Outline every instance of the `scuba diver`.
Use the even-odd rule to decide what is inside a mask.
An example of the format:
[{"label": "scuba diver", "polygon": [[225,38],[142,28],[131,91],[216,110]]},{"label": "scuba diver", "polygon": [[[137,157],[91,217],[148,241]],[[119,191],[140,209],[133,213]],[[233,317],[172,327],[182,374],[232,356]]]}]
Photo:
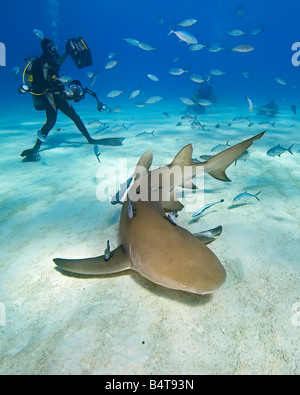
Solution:
[{"label": "scuba diver", "polygon": [[[85,92],[79,81],[73,81],[73,93],[79,96],[77,100],[72,97],[72,86],[66,89],[59,79],[59,71],[60,67],[66,59],[69,51],[67,42],[65,53],[60,57],[58,53],[58,49],[50,39],[44,38],[41,41],[42,55],[28,64],[24,72],[32,87],[30,88],[24,84],[19,89],[19,93],[31,92],[35,109],[39,111],[45,110],[46,114],[46,122],[42,128],[38,131],[38,137],[33,148],[26,150],[21,153],[21,157],[29,161],[35,161],[40,160],[39,149],[56,122],[58,110],[61,111],[73,121],[78,129],[90,144],[98,144],[100,140],[96,140],[91,137],[82,121],[68,100],[80,101]],[[106,106],[99,102],[95,93],[85,89],[97,99],[99,111],[105,110]]]}]

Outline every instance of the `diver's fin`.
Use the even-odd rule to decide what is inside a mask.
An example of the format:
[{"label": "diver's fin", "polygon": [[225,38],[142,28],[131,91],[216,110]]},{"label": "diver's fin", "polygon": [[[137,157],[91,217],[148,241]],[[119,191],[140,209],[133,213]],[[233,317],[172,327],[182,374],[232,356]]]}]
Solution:
[{"label": "diver's fin", "polygon": [[228,166],[229,166],[241,155],[251,146],[253,142],[259,139],[264,135],[266,131],[265,131],[251,138],[233,146],[207,160],[204,165],[205,172],[209,173],[213,177],[221,181],[227,181],[227,182],[231,181],[227,176],[225,172]]},{"label": "diver's fin", "polygon": [[130,269],[131,264],[125,252],[123,245],[121,245],[111,253],[112,255],[110,259],[106,261],[104,255],[94,258],[80,259],[74,260],[58,259],[54,259],[54,263],[61,269],[64,271],[77,274],[88,275],[101,275],[117,273],[123,271]]},{"label": "diver's fin", "polygon": [[37,149],[34,148],[23,151],[20,155],[20,156],[24,158],[23,161],[30,162],[28,161],[35,162],[36,162],[40,160],[41,158],[39,153]]},{"label": "diver's fin", "polygon": [[121,138],[108,138],[96,139],[92,139],[90,140],[90,144],[94,144],[105,146],[122,146],[125,139],[124,137],[119,137]]}]

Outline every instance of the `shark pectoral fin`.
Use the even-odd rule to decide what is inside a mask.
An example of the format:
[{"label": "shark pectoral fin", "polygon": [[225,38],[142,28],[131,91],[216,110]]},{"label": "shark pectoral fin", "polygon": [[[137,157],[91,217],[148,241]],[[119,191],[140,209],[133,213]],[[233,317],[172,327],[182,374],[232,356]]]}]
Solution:
[{"label": "shark pectoral fin", "polygon": [[170,193],[169,195],[169,199],[165,201],[162,202],[163,208],[165,212],[181,211],[184,207],[184,205],[180,204],[182,203],[178,201],[176,197],[176,192],[174,188]]},{"label": "shark pectoral fin", "polygon": [[111,253],[112,255],[109,260],[105,260],[104,255],[98,257],[92,258],[72,260],[60,259],[54,259],[54,263],[61,269],[64,271],[77,274],[88,275],[101,275],[117,273],[123,271],[127,270],[131,268],[131,264],[125,252],[123,245],[121,245]]},{"label": "shark pectoral fin", "polygon": [[222,226],[218,226],[218,227],[205,231],[193,234],[194,236],[195,237],[203,243],[206,244],[208,244],[214,241],[216,237],[220,236],[222,232],[223,229]]},{"label": "shark pectoral fin", "polygon": [[249,148],[253,143],[255,141],[261,138],[265,133],[265,131],[251,138],[233,146],[209,159],[204,165],[205,172],[209,173],[213,177],[221,181],[230,181],[225,172],[228,166],[229,166]]},{"label": "shark pectoral fin", "polygon": [[163,208],[165,212],[181,211],[184,207],[179,201],[165,201],[167,202],[163,202]]},{"label": "shark pectoral fin", "polygon": [[216,240],[215,239],[214,237],[210,237],[202,235],[194,235],[196,238],[204,244],[208,244]]}]

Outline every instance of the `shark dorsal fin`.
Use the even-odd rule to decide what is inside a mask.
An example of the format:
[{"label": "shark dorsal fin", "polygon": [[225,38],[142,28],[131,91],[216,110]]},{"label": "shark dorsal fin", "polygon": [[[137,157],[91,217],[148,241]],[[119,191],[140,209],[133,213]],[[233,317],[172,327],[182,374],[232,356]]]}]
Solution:
[{"label": "shark dorsal fin", "polygon": [[141,173],[141,169],[143,169],[144,168],[146,172],[148,172],[152,164],[153,158],[153,153],[152,151],[148,151],[142,155],[137,164],[135,172],[134,180],[136,180],[136,175]]},{"label": "shark dorsal fin", "polygon": [[175,157],[171,164],[173,166],[189,166],[195,163],[192,160],[193,148],[191,144],[189,144],[180,150],[178,154]]}]

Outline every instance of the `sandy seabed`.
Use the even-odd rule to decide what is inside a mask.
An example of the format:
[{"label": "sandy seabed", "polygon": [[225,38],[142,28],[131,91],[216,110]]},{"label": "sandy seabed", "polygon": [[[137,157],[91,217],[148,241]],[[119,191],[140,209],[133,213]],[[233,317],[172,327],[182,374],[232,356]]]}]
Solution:
[{"label": "sandy seabed", "polygon": [[[109,238],[112,248],[119,246],[118,226],[121,207],[97,199],[96,191],[101,189],[101,167],[116,169],[120,158],[127,159],[131,172],[142,153],[150,149],[154,150],[154,166],[167,165],[184,145],[193,143],[195,158],[210,152],[217,144],[235,144],[264,130],[258,123],[263,119],[253,116],[254,126],[248,127],[248,121],[227,126],[231,119],[241,114],[238,108],[219,108],[198,118],[206,125],[205,129],[192,129],[188,123],[176,126],[182,114],[169,108],[170,119],[161,113],[167,110],[157,104],[153,111],[139,109],[134,113],[125,110],[117,114],[100,116],[111,124],[136,124],[113,134],[113,137],[126,136],[123,147],[101,147],[101,165],[97,161],[92,146],[88,145],[67,118],[61,115],[55,129],[49,134],[50,143],[42,146],[40,163],[23,163],[18,155],[34,143],[36,130],[43,124],[43,114],[35,115],[34,122],[9,113],[1,121],[1,209],[0,299],[2,310],[0,334],[0,374],[284,374],[295,375],[300,373],[299,335],[300,329],[297,306],[300,301],[300,220],[300,181],[299,120],[293,120],[289,110],[281,111],[275,127],[270,126],[265,136],[251,147],[250,159],[231,166],[226,172],[233,183],[223,183],[205,175],[205,204],[224,199],[224,203],[207,210],[199,219],[193,220],[187,203],[179,216],[179,224],[194,233],[222,225],[223,233],[210,247],[226,268],[228,276],[225,286],[213,295],[201,296],[166,289],[152,283],[133,272],[101,277],[68,276],[56,270],[52,259],[56,257],[73,258],[96,256],[103,253]],[[259,201],[254,199],[243,205],[232,205],[233,197],[245,191],[252,193],[261,192]],[[280,158],[266,156],[267,149],[280,144],[287,148],[294,142],[293,156],[286,152]],[[93,112],[78,110],[86,124],[99,116]],[[139,133],[154,130],[156,137],[148,135],[136,137]],[[89,127],[92,136],[97,130]]]}]

